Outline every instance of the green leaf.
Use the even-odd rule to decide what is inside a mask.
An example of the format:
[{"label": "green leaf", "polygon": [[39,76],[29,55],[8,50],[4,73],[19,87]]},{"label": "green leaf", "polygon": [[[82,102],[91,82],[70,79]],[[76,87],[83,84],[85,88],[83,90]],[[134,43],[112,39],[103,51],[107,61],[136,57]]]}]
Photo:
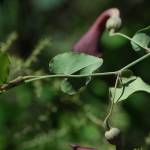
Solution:
[{"label": "green leaf", "polygon": [[88,55],[81,53],[73,53],[69,52],[71,53],[66,53],[60,54],[54,57],[50,63],[49,65],[50,69],[50,71],[56,74],[60,74],[69,75],[73,74],[79,71],[81,71],[80,75],[81,74],[85,74],[93,72],[96,69],[102,65],[103,61],[101,58],[96,57],[89,55]]},{"label": "green leaf", "polygon": [[131,41],[132,48],[136,51],[140,51],[144,49],[142,48],[135,43],[134,41],[135,41],[138,43],[140,43],[143,47],[148,48],[150,48],[150,26],[147,27],[136,32],[132,39],[133,41]]},{"label": "green leaf", "polygon": [[[141,91],[147,92],[150,93],[150,85],[146,84],[140,77],[131,76],[133,77],[127,78],[122,78],[122,80],[123,86],[120,88],[116,88],[116,91],[114,101],[115,103],[125,100],[131,95],[136,92]],[[114,88],[110,88],[110,91],[112,96],[111,100],[114,96],[115,88],[113,87]]]},{"label": "green leaf", "polygon": [[8,76],[9,72],[9,65],[10,63],[8,55],[5,53],[0,52],[0,84],[1,84],[7,81]]},{"label": "green leaf", "polygon": [[[71,53],[66,53],[60,54],[54,57],[50,63],[50,71],[56,74],[62,74],[66,75],[77,74],[83,75],[84,74],[91,74],[100,67],[103,63],[103,59],[89,55],[84,54],[80,53],[73,53],[69,52]],[[70,95],[74,94],[82,87],[86,85],[90,82],[90,77],[86,77],[88,78],[75,78],[71,79],[71,78],[63,80],[61,87],[62,91],[69,94]]]}]

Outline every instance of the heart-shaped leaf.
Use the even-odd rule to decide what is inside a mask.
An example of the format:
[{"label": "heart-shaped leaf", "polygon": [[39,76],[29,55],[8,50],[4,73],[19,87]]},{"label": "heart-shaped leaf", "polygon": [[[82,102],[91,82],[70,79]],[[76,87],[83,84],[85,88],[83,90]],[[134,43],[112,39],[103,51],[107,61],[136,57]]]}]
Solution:
[{"label": "heart-shaped leaf", "polygon": [[10,63],[8,55],[6,53],[0,52],[0,84],[1,84],[7,81],[8,76],[9,72],[9,65]]},{"label": "heart-shaped leaf", "polygon": [[132,47],[135,51],[140,51],[144,49],[142,48],[135,43],[134,41],[136,41],[136,42],[141,44],[142,46],[146,48],[150,48],[150,26],[147,27],[136,32],[132,39],[131,43]]},{"label": "heart-shaped leaf", "polygon": [[114,96],[114,92],[115,92],[115,96],[114,101],[115,103],[125,100],[131,95],[136,92],[141,91],[147,92],[150,93],[150,85],[146,84],[140,77],[131,76],[133,77],[127,78],[122,78],[122,80],[123,86],[120,88],[116,88],[116,91],[114,87],[112,88],[110,88],[110,91],[113,99]]},{"label": "heart-shaped leaf", "polygon": [[[66,53],[60,54],[54,57],[50,63],[50,71],[56,74],[62,74],[66,75],[77,74],[83,75],[84,74],[90,74],[92,73],[100,67],[103,63],[103,59],[89,55],[88,55],[81,53],[74,53],[68,52],[70,53]],[[62,91],[71,95],[76,93],[80,88],[88,84],[90,80],[90,77],[85,78],[82,78],[64,79],[61,85],[61,87]]]},{"label": "heart-shaped leaf", "polygon": [[85,74],[93,72],[95,70],[102,65],[103,61],[101,58],[96,57],[89,55],[88,55],[81,53],[74,53],[68,52],[70,53],[66,53],[60,54],[58,55],[53,58],[49,65],[50,69],[50,71],[56,74],[59,74],[70,75],[80,71],[83,72],[79,74]]}]

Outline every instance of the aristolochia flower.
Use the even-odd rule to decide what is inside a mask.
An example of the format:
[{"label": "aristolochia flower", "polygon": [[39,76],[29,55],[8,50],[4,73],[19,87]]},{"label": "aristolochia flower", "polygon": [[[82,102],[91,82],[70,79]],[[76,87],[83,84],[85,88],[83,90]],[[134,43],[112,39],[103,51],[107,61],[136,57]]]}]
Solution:
[{"label": "aristolochia flower", "polygon": [[116,8],[113,8],[109,9],[105,11],[101,14],[100,15],[96,20],[94,23],[87,32],[88,33],[85,33],[77,43],[73,46],[72,50],[75,52],[86,53],[86,54],[98,56],[102,54],[102,49],[101,51],[100,43],[99,41],[105,28],[105,25],[107,21],[110,17],[119,17],[120,13],[118,9]]}]

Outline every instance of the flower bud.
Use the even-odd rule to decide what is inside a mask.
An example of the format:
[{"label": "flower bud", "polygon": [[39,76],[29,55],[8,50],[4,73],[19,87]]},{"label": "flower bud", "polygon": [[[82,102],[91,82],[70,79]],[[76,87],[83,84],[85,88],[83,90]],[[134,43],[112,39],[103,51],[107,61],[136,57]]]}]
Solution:
[{"label": "flower bud", "polygon": [[105,137],[110,144],[115,145],[119,145],[121,141],[121,133],[120,129],[116,128],[112,128],[114,127],[110,128],[109,130],[105,132]]},{"label": "flower bud", "polygon": [[109,18],[106,23],[106,29],[109,31],[114,31],[114,32],[120,29],[122,22],[120,17],[118,16],[113,16]]}]

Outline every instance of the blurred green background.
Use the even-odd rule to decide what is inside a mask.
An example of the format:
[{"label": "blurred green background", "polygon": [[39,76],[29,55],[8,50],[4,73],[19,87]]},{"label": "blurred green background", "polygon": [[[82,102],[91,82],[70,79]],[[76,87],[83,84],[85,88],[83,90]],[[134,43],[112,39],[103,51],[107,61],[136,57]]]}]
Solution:
[{"label": "blurred green background", "polygon": [[[91,121],[91,116],[99,118],[103,120],[107,113],[109,104],[108,97],[108,90],[109,86],[114,84],[114,79],[110,78],[94,78],[87,88],[83,89],[80,93],[73,96],[69,96],[61,92],[60,87],[61,79],[39,81],[12,89],[5,93],[0,95],[0,150],[70,150],[69,144],[79,144],[85,146],[95,147],[99,150],[114,150],[113,146],[108,144],[104,137],[104,130],[101,126],[97,125]],[[116,7],[120,9],[123,22],[123,26],[121,32],[131,36],[138,30],[147,26],[150,24],[150,0],[128,0],[124,1],[116,0],[55,0],[0,0],[0,44],[6,41],[11,35],[18,37],[11,45],[7,51],[10,55],[11,59],[11,64],[10,79],[17,77],[18,75],[49,74],[48,65],[51,58],[57,54],[66,51],[70,51],[74,42],[78,40],[80,36],[86,32],[89,27],[100,13],[106,9],[112,7]],[[150,149],[150,110],[149,95],[145,93],[141,92],[133,95],[128,99],[117,106],[112,117],[112,125],[118,127],[124,132],[124,143],[126,150],[132,150],[136,148]],[[131,47],[129,41],[116,37],[110,38],[105,31],[101,40],[103,51],[104,65],[101,71],[114,71],[124,66],[142,55],[134,52]],[[149,71],[150,59],[147,59],[132,68],[136,75],[141,77],[145,82],[150,83]],[[28,61],[32,54],[33,50],[39,52],[37,57],[32,63]],[[45,42],[47,46],[40,47]],[[24,64],[26,61],[26,67]]]}]

